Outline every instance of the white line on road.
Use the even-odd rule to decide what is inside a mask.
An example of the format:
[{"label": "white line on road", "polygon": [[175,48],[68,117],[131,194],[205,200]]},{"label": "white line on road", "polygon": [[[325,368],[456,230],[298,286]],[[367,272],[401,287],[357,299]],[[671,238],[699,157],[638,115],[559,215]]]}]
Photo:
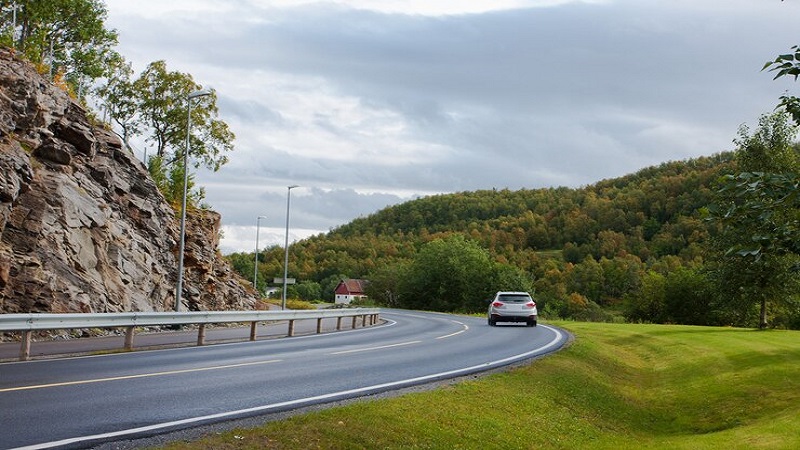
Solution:
[{"label": "white line on road", "polygon": [[467,325],[461,322],[454,320],[451,321],[453,322],[462,325],[463,329],[459,331],[446,335],[437,337],[436,339],[443,339],[458,335],[468,330],[469,328]]},{"label": "white line on road", "polygon": [[343,354],[360,352],[369,351],[388,348],[395,347],[410,345],[419,343],[422,341],[410,341],[406,342],[381,346],[370,347],[357,349],[348,350],[330,353],[332,355],[338,355]]},{"label": "white line on road", "polygon": [[48,384],[24,386],[18,387],[0,389],[0,393],[7,392],[47,388],[65,386],[86,384],[122,380],[150,377],[171,375],[195,372],[215,370],[268,364],[282,361],[280,360],[267,360],[245,363],[215,366],[178,370],[132,375],[94,379],[72,381]]}]

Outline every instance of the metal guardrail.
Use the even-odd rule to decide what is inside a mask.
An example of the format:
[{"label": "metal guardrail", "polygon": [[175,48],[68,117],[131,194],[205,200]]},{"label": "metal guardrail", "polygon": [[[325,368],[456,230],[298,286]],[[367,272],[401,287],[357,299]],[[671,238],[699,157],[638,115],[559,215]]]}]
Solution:
[{"label": "metal guardrail", "polygon": [[125,350],[133,350],[134,327],[181,325],[199,325],[197,345],[205,345],[205,325],[217,323],[251,323],[250,340],[255,341],[258,322],[277,321],[288,321],[288,336],[294,336],[294,321],[299,320],[317,319],[317,333],[321,333],[321,321],[326,318],[337,318],[337,330],[341,329],[342,319],[352,317],[352,328],[356,328],[359,317],[363,326],[375,324],[379,320],[380,308],[356,308],[352,309],[266,311],[215,311],[178,313],[174,312],[89,313],[53,314],[42,313],[14,314],[0,314],[0,332],[21,331],[22,335],[20,354],[20,360],[24,361],[30,359],[31,336],[33,331],[66,329],[114,328],[125,328]]}]

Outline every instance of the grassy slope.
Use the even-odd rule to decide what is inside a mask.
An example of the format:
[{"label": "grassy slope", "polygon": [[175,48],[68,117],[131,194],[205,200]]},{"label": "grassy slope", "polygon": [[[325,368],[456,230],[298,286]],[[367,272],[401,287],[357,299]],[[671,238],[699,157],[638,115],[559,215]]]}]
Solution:
[{"label": "grassy slope", "polygon": [[167,448],[269,448],[280,449],[303,448],[418,448],[422,449],[625,448],[715,449],[720,448],[800,448],[800,332],[769,331],[761,332],[740,329],[674,326],[580,323],[556,323],[576,334],[576,341],[569,349],[514,370],[432,391],[379,401],[358,403],[268,424],[258,429],[236,431],[187,444],[175,444]]}]

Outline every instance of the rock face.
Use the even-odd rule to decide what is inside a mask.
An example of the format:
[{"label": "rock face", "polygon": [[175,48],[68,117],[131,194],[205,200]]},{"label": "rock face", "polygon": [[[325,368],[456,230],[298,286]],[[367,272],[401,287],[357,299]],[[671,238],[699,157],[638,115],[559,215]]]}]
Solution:
[{"label": "rock face", "polygon": [[[142,163],[125,149],[116,135],[91,123],[85,111],[64,92],[44,79],[28,64],[18,59],[8,50],[0,49],[0,313],[166,311],[174,310],[178,262],[179,218],[157,189]],[[212,211],[190,211],[187,220],[184,285],[182,310],[251,309],[255,300],[254,291],[234,273],[217,251],[220,216]]]}]

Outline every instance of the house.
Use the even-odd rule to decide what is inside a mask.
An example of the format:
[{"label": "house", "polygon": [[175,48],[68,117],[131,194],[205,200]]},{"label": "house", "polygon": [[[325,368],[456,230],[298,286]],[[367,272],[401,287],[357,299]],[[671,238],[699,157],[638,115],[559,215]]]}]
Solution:
[{"label": "house", "polygon": [[367,297],[364,291],[367,284],[367,280],[357,279],[342,279],[335,289],[335,304],[349,304],[354,300],[359,300]]}]

